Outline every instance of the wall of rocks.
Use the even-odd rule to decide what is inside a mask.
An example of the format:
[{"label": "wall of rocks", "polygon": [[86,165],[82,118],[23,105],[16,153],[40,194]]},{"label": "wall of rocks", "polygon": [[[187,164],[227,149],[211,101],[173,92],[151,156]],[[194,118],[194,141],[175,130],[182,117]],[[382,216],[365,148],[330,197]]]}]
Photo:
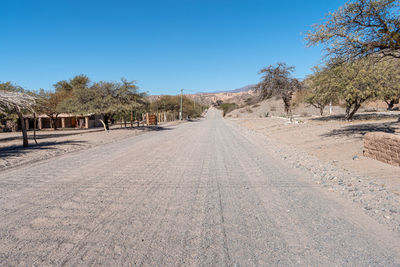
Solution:
[{"label": "wall of rocks", "polygon": [[364,137],[364,156],[386,163],[396,166],[400,166],[400,135],[391,134],[382,132],[373,132],[367,133]]}]

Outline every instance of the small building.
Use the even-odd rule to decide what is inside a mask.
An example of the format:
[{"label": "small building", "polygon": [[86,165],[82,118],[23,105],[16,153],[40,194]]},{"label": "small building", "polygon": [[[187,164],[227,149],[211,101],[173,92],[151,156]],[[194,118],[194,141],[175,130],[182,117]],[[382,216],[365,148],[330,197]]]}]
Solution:
[{"label": "small building", "polygon": [[[85,128],[85,129],[97,127],[101,127],[103,126],[100,121],[104,116],[95,114],[79,115],[75,115],[66,113],[63,113],[58,115],[56,122],[57,128]],[[50,118],[46,115],[42,114],[37,116],[38,121],[37,128],[40,129],[52,128],[51,122]]]},{"label": "small building", "polygon": [[[102,115],[95,114],[77,115],[66,113],[62,113],[57,116],[56,123],[57,128],[63,129],[66,128],[80,128],[85,129],[99,127],[103,126],[100,120],[104,119]],[[41,130],[44,129],[50,129],[54,127],[52,127],[50,117],[44,114],[36,115],[37,121],[37,129]],[[33,114],[29,114],[24,116],[26,128],[29,130],[34,128],[34,118]],[[9,129],[12,131],[20,130],[20,124],[18,118],[18,123],[14,123],[15,127]],[[4,127],[9,128],[6,123]]]}]

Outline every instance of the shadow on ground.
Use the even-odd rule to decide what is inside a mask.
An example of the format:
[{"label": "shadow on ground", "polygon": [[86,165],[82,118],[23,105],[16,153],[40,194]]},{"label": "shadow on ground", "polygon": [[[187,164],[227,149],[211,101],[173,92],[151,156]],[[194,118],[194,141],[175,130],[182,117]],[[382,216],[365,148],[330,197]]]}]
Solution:
[{"label": "shadow on ground", "polygon": [[[72,136],[90,133],[101,132],[105,132],[103,128],[98,128],[96,129],[75,129],[77,130],[71,129],[67,129],[68,133],[63,133],[64,130],[57,130],[55,131],[49,130],[48,133],[43,133],[48,131],[47,130],[43,131],[37,131],[36,140],[46,139],[57,138],[61,137]],[[131,130],[150,131],[173,130],[170,128],[159,126],[138,126],[140,127],[134,126],[136,127],[111,128],[110,131]],[[20,135],[9,137],[2,138],[0,133],[0,142],[7,142],[17,140],[22,140],[22,135],[20,132]],[[33,131],[28,131],[28,139],[33,141]]]},{"label": "shadow on ground", "polygon": [[327,133],[320,135],[324,137],[345,136],[354,136],[360,138],[362,138],[366,133],[371,132],[376,132],[395,133],[396,129],[400,129],[400,123],[396,122],[389,122],[385,123],[370,123],[353,125],[345,126],[339,129],[335,129]]},{"label": "shadow on ground", "polygon": [[[43,132],[47,132],[47,130],[43,131],[37,131],[36,139],[38,140],[43,139],[48,139],[60,137],[71,136],[89,133],[105,131],[104,130],[103,128],[99,129],[92,130],[94,129],[85,130],[87,129],[77,129],[75,130],[71,129],[67,129],[67,131],[75,131],[73,132],[63,133],[62,134],[63,130],[58,130],[54,131],[52,130],[48,130],[48,134]],[[22,139],[22,135],[19,131],[20,135],[16,136],[1,138],[0,137],[0,142],[4,142],[18,140]],[[33,141],[33,131],[29,131],[28,134],[28,138]]]},{"label": "shadow on ground", "polygon": [[[400,113],[360,113],[354,115],[353,120],[374,120],[385,119],[389,119],[394,118],[392,119],[397,119],[400,117]],[[345,115],[343,114],[338,114],[340,115],[323,116],[323,117],[313,118],[310,120],[319,121],[345,121]]]},{"label": "shadow on ground", "polygon": [[32,151],[39,150],[53,150],[58,148],[54,146],[65,145],[74,145],[81,146],[88,142],[82,141],[61,141],[59,142],[42,142],[37,144],[30,144],[29,147],[24,148],[20,145],[14,145],[6,147],[0,148],[0,157],[14,157],[23,155]]},{"label": "shadow on ground", "polygon": [[166,127],[154,125],[152,126],[147,126],[131,127],[115,128],[111,128],[110,131],[118,131],[131,130],[148,131],[158,131],[169,130],[173,130],[173,128]]}]

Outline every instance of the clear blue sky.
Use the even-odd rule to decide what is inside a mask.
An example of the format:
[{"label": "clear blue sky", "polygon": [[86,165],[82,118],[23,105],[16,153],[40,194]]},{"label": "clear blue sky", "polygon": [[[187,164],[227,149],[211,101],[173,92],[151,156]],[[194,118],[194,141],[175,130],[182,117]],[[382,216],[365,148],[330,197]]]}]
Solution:
[{"label": "clear blue sky", "polygon": [[200,91],[209,91],[235,89],[259,81],[258,69],[281,60],[297,67],[296,76],[301,78],[310,73],[310,68],[321,61],[321,52],[319,48],[306,48],[303,35],[311,25],[320,21],[327,12],[336,10],[340,6],[344,4],[345,0],[289,0],[285,1],[249,0],[236,1],[214,0],[143,0],[139,1],[101,0],[1,0],[0,5],[0,81],[12,81],[28,89],[52,89],[52,85],[59,80],[70,78],[77,74],[85,74],[94,80],[117,80],[122,77],[137,81],[141,89],[152,94],[175,94],[182,88]]}]

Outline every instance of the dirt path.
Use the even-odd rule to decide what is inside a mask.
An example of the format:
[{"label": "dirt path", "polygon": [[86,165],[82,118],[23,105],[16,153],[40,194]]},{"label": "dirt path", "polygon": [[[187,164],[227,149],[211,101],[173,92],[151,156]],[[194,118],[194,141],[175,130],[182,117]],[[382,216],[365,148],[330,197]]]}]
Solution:
[{"label": "dirt path", "polygon": [[207,266],[296,266],[370,265],[395,266],[400,264],[400,237],[367,215],[356,205],[326,192],[321,186],[310,182],[306,173],[291,168],[264,149],[258,136],[246,133],[233,123],[222,119],[218,111],[211,109],[205,120],[167,127],[163,130],[114,142],[1,173],[0,182],[0,265],[129,265],[152,266],[202,265]]}]

